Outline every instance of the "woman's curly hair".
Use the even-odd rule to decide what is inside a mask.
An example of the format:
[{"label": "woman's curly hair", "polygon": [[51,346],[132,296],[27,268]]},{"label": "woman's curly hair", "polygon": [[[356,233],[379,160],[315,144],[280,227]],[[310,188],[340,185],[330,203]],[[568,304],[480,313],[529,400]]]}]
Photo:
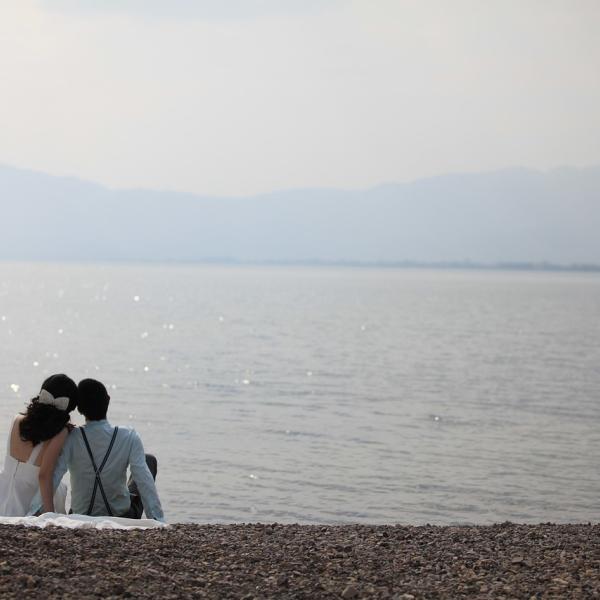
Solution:
[{"label": "woman's curly hair", "polygon": [[46,390],[55,397],[69,397],[69,402],[67,410],[61,410],[48,404],[39,403],[37,395],[31,400],[25,412],[21,413],[25,416],[21,421],[19,427],[20,438],[24,441],[31,441],[34,446],[41,442],[51,439],[56,435],[66,426],[70,419],[70,412],[77,406],[78,388],[74,381],[64,374],[55,374],[46,379],[42,385],[42,389]]}]

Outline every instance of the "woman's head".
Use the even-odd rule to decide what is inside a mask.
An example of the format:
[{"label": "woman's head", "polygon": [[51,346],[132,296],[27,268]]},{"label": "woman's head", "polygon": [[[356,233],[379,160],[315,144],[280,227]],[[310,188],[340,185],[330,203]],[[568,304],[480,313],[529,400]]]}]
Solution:
[{"label": "woman's head", "polygon": [[76,407],[78,398],[78,389],[74,381],[64,374],[56,374],[47,378],[42,385],[39,394],[31,400],[20,423],[20,437],[25,441],[30,441],[35,445],[43,441],[50,439],[60,432],[69,421],[71,411]]}]

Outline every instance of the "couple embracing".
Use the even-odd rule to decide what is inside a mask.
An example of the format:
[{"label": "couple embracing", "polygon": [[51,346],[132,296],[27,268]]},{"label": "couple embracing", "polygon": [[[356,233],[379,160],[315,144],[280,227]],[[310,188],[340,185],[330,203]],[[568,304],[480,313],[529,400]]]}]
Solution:
[{"label": "couple embracing", "polygon": [[[0,516],[22,516],[44,512],[65,512],[66,487],[61,481],[66,471],[70,471],[72,512],[95,516],[114,516],[140,519],[144,510],[148,518],[165,521],[155,484],[157,461],[152,455],[145,454],[141,440],[136,432],[128,427],[114,427],[106,420],[110,398],[104,385],[94,379],[84,379],[77,385],[63,373],[46,378],[38,395],[31,400],[25,412],[15,417],[9,433],[4,469],[0,476]],[[76,427],[70,423],[70,414],[76,407],[86,420],[84,426]],[[127,482],[127,468],[132,475]]]}]

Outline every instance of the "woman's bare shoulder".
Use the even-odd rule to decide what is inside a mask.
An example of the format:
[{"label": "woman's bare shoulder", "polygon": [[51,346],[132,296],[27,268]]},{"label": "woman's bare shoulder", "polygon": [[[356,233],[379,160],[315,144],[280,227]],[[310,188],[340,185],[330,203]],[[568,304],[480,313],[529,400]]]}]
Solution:
[{"label": "woman's bare shoulder", "polygon": [[13,419],[11,430],[11,433],[16,436],[18,436],[21,422],[23,421],[25,417],[21,414],[17,414]]}]

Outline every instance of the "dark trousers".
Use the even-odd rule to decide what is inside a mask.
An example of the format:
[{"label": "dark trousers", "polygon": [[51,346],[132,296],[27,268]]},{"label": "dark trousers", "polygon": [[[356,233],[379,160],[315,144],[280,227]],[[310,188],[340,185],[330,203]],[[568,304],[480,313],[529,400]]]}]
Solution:
[{"label": "dark trousers", "polygon": [[[128,512],[121,516],[136,519],[141,519],[144,509],[137,485],[131,476],[128,482],[128,488],[131,495],[131,506]],[[145,454],[146,463],[154,480],[156,480],[157,472],[157,460],[155,456],[151,454]]]}]

